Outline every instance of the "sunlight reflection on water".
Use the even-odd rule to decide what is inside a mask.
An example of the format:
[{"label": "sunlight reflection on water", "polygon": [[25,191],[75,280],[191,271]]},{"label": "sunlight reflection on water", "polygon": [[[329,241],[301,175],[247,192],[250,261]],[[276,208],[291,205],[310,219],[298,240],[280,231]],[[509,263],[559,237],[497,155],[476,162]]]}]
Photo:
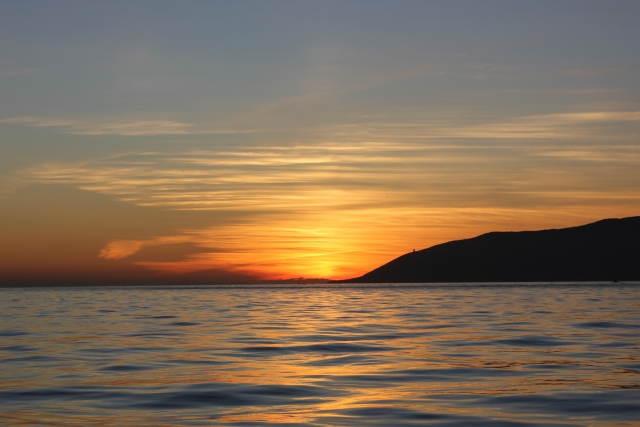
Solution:
[{"label": "sunlight reflection on water", "polygon": [[640,285],[557,285],[336,285],[127,288],[0,288],[0,424],[15,426],[112,426],[135,425],[189,426],[194,425],[379,426],[494,426],[555,425],[630,426],[640,423]]}]

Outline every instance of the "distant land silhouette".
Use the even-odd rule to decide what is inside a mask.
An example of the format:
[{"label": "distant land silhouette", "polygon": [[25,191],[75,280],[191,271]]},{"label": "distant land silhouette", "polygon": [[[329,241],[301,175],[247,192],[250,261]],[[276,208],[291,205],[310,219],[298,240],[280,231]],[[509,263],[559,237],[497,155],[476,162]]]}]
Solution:
[{"label": "distant land silhouette", "polygon": [[618,219],[607,219],[576,227],[535,231],[507,232],[491,232],[473,238],[448,242],[403,255],[361,277],[338,281],[347,283],[475,282],[604,281],[627,281],[640,280],[640,216]]}]

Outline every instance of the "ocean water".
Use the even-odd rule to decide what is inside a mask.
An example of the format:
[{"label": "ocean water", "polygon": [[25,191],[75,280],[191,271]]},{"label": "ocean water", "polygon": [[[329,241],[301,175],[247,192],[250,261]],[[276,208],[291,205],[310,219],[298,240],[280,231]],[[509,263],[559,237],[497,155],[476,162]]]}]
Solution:
[{"label": "ocean water", "polygon": [[0,288],[0,424],[11,426],[540,426],[640,426],[640,284],[454,285],[385,285],[63,288]]}]

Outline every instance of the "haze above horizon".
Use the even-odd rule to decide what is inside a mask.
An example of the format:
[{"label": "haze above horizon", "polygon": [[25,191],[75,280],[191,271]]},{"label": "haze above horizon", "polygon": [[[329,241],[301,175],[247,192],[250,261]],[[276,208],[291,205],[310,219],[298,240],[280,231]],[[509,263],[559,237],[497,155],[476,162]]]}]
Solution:
[{"label": "haze above horizon", "polygon": [[640,216],[640,3],[633,1],[512,1],[382,2],[376,1],[272,2],[58,1],[44,3],[4,2],[0,24],[0,279],[25,280],[190,278],[217,281],[239,281],[301,277],[336,279],[355,278],[406,252],[491,231],[531,230],[577,226],[605,218]]}]

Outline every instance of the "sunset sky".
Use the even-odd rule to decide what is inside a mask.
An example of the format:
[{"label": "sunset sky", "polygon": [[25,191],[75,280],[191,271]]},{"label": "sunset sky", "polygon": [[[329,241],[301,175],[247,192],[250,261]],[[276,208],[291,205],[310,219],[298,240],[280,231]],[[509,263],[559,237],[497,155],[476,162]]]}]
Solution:
[{"label": "sunset sky", "polygon": [[158,1],[5,1],[0,2],[0,281],[159,279],[231,282],[301,277],[341,279],[358,276],[408,251],[496,230],[529,230],[580,225],[607,217],[640,216],[640,2],[636,1]]}]

